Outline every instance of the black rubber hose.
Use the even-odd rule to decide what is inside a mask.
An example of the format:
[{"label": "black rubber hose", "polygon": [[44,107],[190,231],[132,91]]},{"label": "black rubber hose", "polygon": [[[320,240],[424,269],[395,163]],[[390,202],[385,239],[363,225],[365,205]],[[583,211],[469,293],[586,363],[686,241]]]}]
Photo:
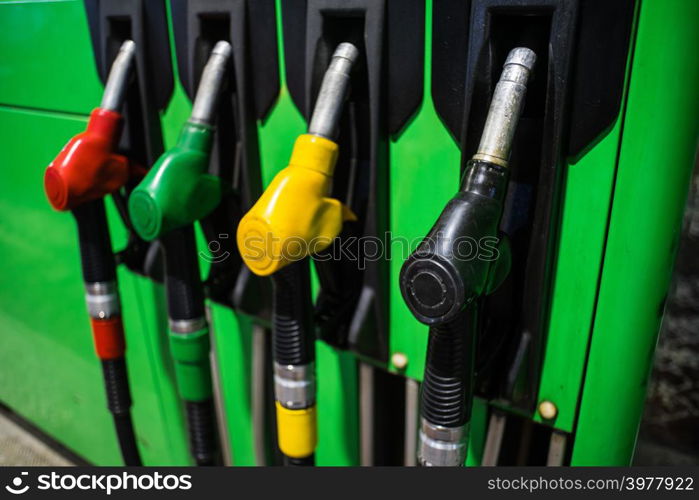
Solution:
[{"label": "black rubber hose", "polygon": [[195,319],[205,317],[203,285],[201,281],[196,244],[193,226],[189,225],[172,231],[161,238],[164,250],[165,270],[165,283],[168,306],[168,312],[170,319],[177,320]]},{"label": "black rubber hose", "polygon": [[[77,226],[83,278],[86,283],[111,282],[116,281],[116,267],[103,198],[83,204],[72,211]],[[118,359],[102,360],[103,374],[108,407],[113,416],[116,433],[122,456],[125,465],[141,466],[142,462],[139,453],[132,421],[130,414],[131,399],[125,361],[123,357]]]},{"label": "black rubber hose", "polygon": [[272,275],[274,288],[273,299],[273,345],[275,362],[285,365],[303,365],[313,362],[315,358],[315,340],[312,328],[312,303],[310,285],[309,259],[304,259],[283,268]]},{"label": "black rubber hose", "polygon": [[[168,307],[168,315],[171,320],[185,320],[203,318],[205,314],[205,296],[200,274],[194,229],[193,224],[170,231],[161,238],[164,254],[165,284]],[[197,465],[204,466],[214,465],[218,462],[217,427],[215,409],[212,398],[204,401],[185,401],[190,447],[191,453]]]},{"label": "black rubber hose", "polygon": [[127,375],[125,359],[121,358],[102,360],[102,364],[108,407],[113,416],[116,432],[124,463],[128,466],[141,466],[142,462],[139,453],[135,434],[130,413],[131,399]]},{"label": "black rubber hose", "polygon": [[284,466],[315,466],[315,461],[314,454],[301,458],[296,458],[284,456]]},{"label": "black rubber hose", "polygon": [[470,305],[452,320],[444,324],[430,327],[425,372],[422,389],[422,415],[429,423],[446,427],[460,427],[470,420],[474,379],[473,369],[476,332],[476,306]]},{"label": "black rubber hose", "polygon": [[214,466],[217,462],[217,431],[216,414],[213,399],[209,399],[199,402],[186,402],[186,410],[190,443],[190,449],[193,457],[198,466]]},{"label": "black rubber hose", "polygon": [[90,283],[114,281],[116,276],[116,268],[114,256],[112,250],[111,241],[103,199],[98,199],[82,205],[72,211],[77,224],[81,261],[84,282]]}]

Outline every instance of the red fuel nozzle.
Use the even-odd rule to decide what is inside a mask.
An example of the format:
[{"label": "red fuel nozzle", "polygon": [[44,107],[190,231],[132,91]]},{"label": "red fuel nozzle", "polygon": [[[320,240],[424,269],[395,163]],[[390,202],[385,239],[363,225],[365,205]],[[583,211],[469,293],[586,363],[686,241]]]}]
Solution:
[{"label": "red fuel nozzle", "polygon": [[122,129],[122,116],[117,112],[100,108],[96,108],[92,113],[86,130],[72,138],[46,169],[44,177],[44,188],[50,203],[57,211],[69,210],[83,203],[100,198],[119,189],[126,183],[130,175],[128,160],[122,155],[114,153]]},{"label": "red fuel nozzle", "polygon": [[122,129],[122,116],[118,111],[123,103],[134,58],[135,46],[133,41],[128,40],[123,43],[110,71],[105,87],[101,106],[92,112],[86,130],[72,138],[46,169],[44,177],[44,189],[51,205],[58,211],[70,210],[86,202],[101,198],[117,190],[125,184],[133,171],[137,172],[136,168],[130,168],[126,157],[115,153]]}]

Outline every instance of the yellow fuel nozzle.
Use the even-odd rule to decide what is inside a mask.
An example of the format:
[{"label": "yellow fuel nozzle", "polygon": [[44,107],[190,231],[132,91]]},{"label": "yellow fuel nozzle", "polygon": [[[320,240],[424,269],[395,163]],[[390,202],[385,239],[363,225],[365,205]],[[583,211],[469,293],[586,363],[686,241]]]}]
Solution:
[{"label": "yellow fuel nozzle", "polygon": [[262,276],[270,275],[286,265],[326,248],[340,232],[344,221],[357,219],[339,200],[329,197],[338,149],[337,143],[317,135],[303,134],[296,140],[289,165],[278,173],[254,206],[242,219],[237,229],[237,242],[242,258],[253,272]]},{"label": "yellow fuel nozzle", "polygon": [[307,134],[302,135],[296,140],[289,165],[278,173],[262,195],[240,222],[237,232],[237,244],[242,257],[246,264],[255,274],[263,276],[270,275],[289,264],[327,248],[340,232],[344,221],[357,219],[351,210],[336,199],[330,197],[334,170],[339,148],[334,141],[342,108],[348,92],[350,71],[358,55],[357,47],[348,43],[342,43],[337,47],[324,77]]}]

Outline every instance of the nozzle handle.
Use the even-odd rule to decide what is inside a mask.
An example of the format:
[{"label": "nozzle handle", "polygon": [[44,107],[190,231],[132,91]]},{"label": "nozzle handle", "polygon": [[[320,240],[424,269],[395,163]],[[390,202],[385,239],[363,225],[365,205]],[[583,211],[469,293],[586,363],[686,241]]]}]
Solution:
[{"label": "nozzle handle", "polygon": [[128,79],[130,75],[134,60],[136,45],[132,40],[126,40],[122,44],[116,57],[111,67],[110,72],[105,87],[100,107],[112,111],[119,111],[123,103],[128,85]]},{"label": "nozzle handle", "polygon": [[329,65],[324,75],[320,90],[315,105],[308,129],[309,134],[321,136],[331,140],[336,137],[343,106],[348,94],[351,70],[359,55],[358,49],[351,43],[345,42],[338,45],[332,57]]},{"label": "nozzle handle", "polygon": [[496,87],[477,154],[466,165],[460,192],[449,201],[433,227],[418,248],[403,265],[400,275],[400,286],[403,297],[414,316],[421,322],[431,325],[441,324],[454,318],[467,304],[488,292],[490,274],[498,262],[462,254],[462,244],[465,237],[477,242],[493,237],[498,242],[499,227],[505,200],[509,174],[507,167],[511,146],[526,91],[526,84],[535,61],[535,53],[528,48],[516,48],[509,53],[499,82]]}]

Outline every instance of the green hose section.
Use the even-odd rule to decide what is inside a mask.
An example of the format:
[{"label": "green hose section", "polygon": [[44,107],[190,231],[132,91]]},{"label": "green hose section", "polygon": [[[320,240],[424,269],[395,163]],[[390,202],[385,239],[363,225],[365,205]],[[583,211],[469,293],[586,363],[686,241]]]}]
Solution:
[{"label": "green hose section", "polygon": [[194,332],[185,334],[169,331],[169,340],[172,357],[175,363],[175,373],[177,384],[181,398],[190,402],[198,402],[210,399],[213,395],[213,389],[211,380],[210,351],[209,327]]}]

